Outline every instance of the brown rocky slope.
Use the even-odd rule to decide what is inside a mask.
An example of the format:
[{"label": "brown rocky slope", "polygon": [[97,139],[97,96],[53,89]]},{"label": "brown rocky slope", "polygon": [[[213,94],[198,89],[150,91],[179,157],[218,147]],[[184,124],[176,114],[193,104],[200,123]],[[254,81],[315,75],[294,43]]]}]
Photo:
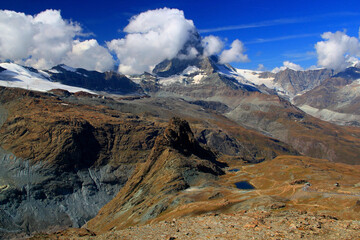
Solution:
[{"label": "brown rocky slope", "polygon": [[[49,239],[193,239],[357,239],[360,228],[359,219],[360,204],[358,200],[360,192],[360,167],[352,165],[333,163],[326,160],[297,156],[283,156],[258,164],[249,164],[245,165],[231,164],[224,174],[219,176],[214,184],[182,190],[177,194],[190,200],[170,211],[166,210],[148,224],[140,224],[126,228],[120,221],[113,228],[102,233],[101,224],[97,225],[99,229],[95,232],[87,229],[71,229],[51,235],[39,234],[34,239],[50,238]],[[117,214],[113,207],[100,212],[98,217],[90,222],[96,225],[96,219],[108,218]],[[236,189],[234,182],[248,181],[255,189]],[[112,202],[112,206],[116,206],[116,202]]]},{"label": "brown rocky slope", "polygon": [[195,139],[191,130],[187,122],[178,118],[174,118],[170,120],[169,126],[165,129],[164,134],[157,137],[155,144],[146,162],[138,166],[133,175],[113,200],[101,209],[97,216],[86,224],[88,228],[98,231],[106,231],[116,227],[121,228],[139,223],[143,223],[155,218],[165,210],[179,206],[181,202],[175,203],[171,203],[170,199],[174,197],[177,192],[184,190],[194,185],[204,184],[207,181],[216,179],[217,176],[224,174],[222,167],[227,165],[223,163],[217,162],[215,155],[211,151],[200,146]]},{"label": "brown rocky slope", "polygon": [[[62,91],[51,91],[54,93],[43,93],[11,88],[0,88],[0,111],[1,115],[0,147],[0,224],[5,234],[10,233],[32,232],[69,227],[79,227],[95,216],[102,206],[111,200],[124,185],[132,174],[137,165],[147,160],[154,146],[156,138],[164,132],[169,116],[173,116],[178,108],[173,110],[151,99],[140,99],[135,101],[125,100],[117,101],[92,95],[74,94],[66,94]],[[276,140],[246,129],[212,111],[206,111],[195,105],[177,101],[184,110],[180,114],[192,123],[195,134],[191,141],[195,138],[201,140],[201,144],[210,146],[217,151],[205,158],[225,157],[236,162],[259,162],[276,157],[281,154],[298,154],[291,147]],[[201,148],[195,144],[191,152]],[[196,153],[200,156],[209,151],[205,151]],[[207,117],[205,122],[200,116]],[[1,229],[0,238],[4,234]],[[173,104],[170,100],[167,104]]]}]

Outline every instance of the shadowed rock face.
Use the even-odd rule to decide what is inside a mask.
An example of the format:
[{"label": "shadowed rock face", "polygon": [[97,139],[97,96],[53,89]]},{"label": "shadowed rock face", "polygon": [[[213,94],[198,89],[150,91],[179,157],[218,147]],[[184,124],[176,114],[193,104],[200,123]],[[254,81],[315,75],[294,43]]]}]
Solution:
[{"label": "shadowed rock face", "polygon": [[[164,214],[144,225],[138,224],[125,229],[120,229],[116,226],[106,233],[93,236],[99,232],[90,231],[86,228],[78,229],[71,229],[50,235],[40,234],[35,239],[59,239],[82,238],[101,239],[206,239],[218,237],[224,239],[268,239],[268,236],[275,235],[290,239],[303,239],[305,234],[307,239],[331,239],[336,235],[343,239],[358,239],[360,224],[358,220],[360,218],[358,192],[360,184],[360,166],[354,166],[332,163],[326,160],[310,158],[303,156],[281,156],[271,160],[256,164],[237,166],[233,164],[232,169],[237,171],[230,171],[219,177],[220,185],[204,188],[193,188],[177,193],[176,198],[183,194],[193,197],[194,201],[190,202],[183,202],[179,207],[172,211],[165,210]],[[245,180],[256,188],[256,192],[246,189],[237,189],[235,183]],[[152,213],[163,210],[165,205],[157,205],[152,209]],[[132,212],[134,216],[140,215],[140,210]],[[193,212],[199,213],[194,217]],[[311,186],[305,184],[309,182]]]},{"label": "shadowed rock face", "polygon": [[167,77],[178,74],[181,74],[187,67],[192,66],[198,67],[199,69],[203,70],[205,74],[210,74],[214,73],[217,69],[216,65],[217,59],[214,57],[209,57],[205,58],[201,57],[196,57],[198,58],[188,59],[182,59],[176,58],[169,60],[167,60],[167,59],[155,66],[153,73],[160,77]]},{"label": "shadowed rock face", "polygon": [[342,78],[350,80],[355,80],[360,78],[360,70],[359,66],[355,66],[357,67],[350,67],[341,72],[340,72],[333,76],[335,77]]},{"label": "shadowed rock face", "polygon": [[17,234],[24,233],[28,234],[39,231],[62,229],[66,227],[80,227],[95,215],[103,205],[110,201],[124,184],[133,171],[133,166],[127,166],[112,167],[108,166],[95,167],[79,170],[75,172],[65,172],[59,173],[55,167],[48,166],[44,163],[32,164],[7,152],[0,149],[0,185],[4,187],[0,191],[0,238],[8,238],[10,234]]},{"label": "shadowed rock face", "polygon": [[52,71],[48,71],[53,81],[57,81],[62,83],[68,85],[86,88],[91,90],[113,92],[113,93],[124,94],[135,93],[142,94],[143,92],[140,86],[136,84],[129,79],[125,76],[114,72],[108,72],[102,73],[95,71],[90,71],[83,69],[79,68],[74,71],[69,71],[62,67],[62,65],[59,65],[51,68],[57,72]]},{"label": "shadowed rock face", "polygon": [[23,232],[28,233],[44,230],[68,227],[79,227],[96,215],[100,208],[112,199],[132,174],[137,162],[145,161],[155,142],[156,137],[162,129],[152,123],[139,121],[134,116],[118,113],[116,114],[109,109],[103,109],[65,103],[50,95],[42,93],[30,92],[25,90],[1,88],[0,101],[0,143],[0,237]]},{"label": "shadowed rock face", "polygon": [[158,147],[162,146],[161,145],[170,147],[175,149],[185,156],[189,156],[194,155],[199,158],[208,160],[214,162],[216,158],[215,154],[208,149],[201,147],[198,141],[194,137],[193,133],[190,128],[188,122],[179,118],[172,118],[169,123],[169,126],[165,129],[164,133],[163,138],[159,137],[157,140]]},{"label": "shadowed rock face", "polygon": [[334,74],[333,70],[326,69],[314,70],[300,71],[296,71],[289,69],[279,72],[274,75],[274,82],[277,83],[287,91],[293,96],[304,91],[310,90],[319,85],[326,79],[330,77]]},{"label": "shadowed rock face", "polygon": [[[87,227],[97,231],[103,231],[115,227],[123,227],[138,223],[143,223],[156,217],[168,209],[176,207],[176,205],[169,200],[178,192],[192,186],[216,179],[217,176],[224,174],[222,168],[227,165],[216,161],[215,155],[209,150],[203,147],[196,141],[190,128],[187,122],[178,118],[172,118],[169,123],[163,134],[158,137],[152,150],[146,162],[137,167],[134,174],[123,188],[114,199],[103,208],[95,218],[88,222]],[[138,214],[133,215],[134,211]]]}]

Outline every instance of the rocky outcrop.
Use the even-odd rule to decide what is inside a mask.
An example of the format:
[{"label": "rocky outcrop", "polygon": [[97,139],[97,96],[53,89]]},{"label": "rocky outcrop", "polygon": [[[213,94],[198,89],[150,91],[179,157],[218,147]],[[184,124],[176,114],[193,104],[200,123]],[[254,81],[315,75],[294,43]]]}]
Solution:
[{"label": "rocky outcrop", "polygon": [[172,118],[169,123],[163,134],[158,137],[152,150],[148,158],[144,164],[138,166],[133,175],[124,187],[112,201],[104,207],[94,219],[87,223],[86,227],[98,231],[105,231],[115,227],[123,227],[139,223],[144,223],[156,217],[168,209],[174,208],[177,204],[171,203],[170,199],[177,193],[190,187],[215,179],[219,175],[225,174],[222,169],[226,164],[218,162],[214,154],[210,150],[203,147],[196,141],[190,128],[187,122],[178,118]]},{"label": "rocky outcrop", "polygon": [[155,66],[153,70],[153,74],[155,74],[160,77],[168,77],[174,75],[180,74],[188,67],[196,67],[202,70],[205,74],[210,74],[214,73],[217,69],[216,65],[217,61],[217,57],[195,57],[197,58],[189,59],[184,59],[174,58],[170,60],[165,60]]}]

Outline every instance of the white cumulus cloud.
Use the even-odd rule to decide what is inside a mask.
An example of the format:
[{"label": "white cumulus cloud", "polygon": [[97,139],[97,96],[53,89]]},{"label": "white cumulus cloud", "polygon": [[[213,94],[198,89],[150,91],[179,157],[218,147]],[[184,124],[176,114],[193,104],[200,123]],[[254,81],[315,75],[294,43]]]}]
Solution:
[{"label": "white cumulus cloud", "polygon": [[354,60],[354,58],[360,57],[360,43],[358,38],[349,36],[344,32],[337,31],[336,33],[329,32],[324,33],[320,36],[325,40],[319,42],[315,44],[315,48],[318,56],[318,64],[320,66],[337,70],[341,70],[351,65],[350,61]]},{"label": "white cumulus cloud", "polygon": [[107,71],[112,69],[115,63],[113,58],[107,49],[99,45],[95,39],[86,40],[81,42],[77,40],[74,41],[71,52],[68,52],[66,59],[65,58],[64,63],[70,66],[77,68],[81,68],[94,70],[102,72]]},{"label": "white cumulus cloud", "polygon": [[79,33],[82,32],[80,26],[74,23],[63,20],[60,14],[60,11],[54,10],[47,10],[42,12],[35,16],[26,15],[18,12],[3,10],[5,11],[0,11],[0,59],[5,60],[9,59],[21,63],[39,68],[47,68],[59,63],[69,50],[71,50],[73,38]]},{"label": "white cumulus cloud", "polygon": [[34,35],[33,24],[33,17],[20,13],[4,10],[6,11],[0,11],[0,60],[8,60],[6,59],[15,60],[20,60],[28,56],[30,48],[32,45],[32,39]]},{"label": "white cumulus cloud", "polygon": [[284,61],[283,64],[283,66],[274,68],[272,71],[273,73],[277,73],[284,70],[289,69],[297,71],[299,71],[303,70],[303,69],[300,65],[293,63],[289,61]]},{"label": "white cumulus cloud", "polygon": [[[192,21],[185,18],[183,11],[177,9],[161,8],[163,9],[149,10],[131,18],[130,23],[126,26],[124,30],[127,34],[123,39],[115,39],[107,43],[108,48],[115,52],[120,62],[119,71],[126,74],[132,74],[141,73],[145,71],[151,71],[155,65],[164,60],[174,58],[184,46],[187,41],[192,37],[196,31],[195,27]],[[186,50],[191,55],[197,55],[193,48]]]},{"label": "white cumulus cloud", "polygon": [[248,56],[243,52],[245,51],[243,43],[239,40],[237,39],[233,41],[231,45],[231,48],[227,50],[224,50],[220,55],[220,63],[240,62],[245,62],[249,61],[249,60]]},{"label": "white cumulus cloud", "polygon": [[258,64],[258,66],[257,70],[260,71],[265,71],[266,69],[264,65],[262,64]]},{"label": "white cumulus cloud", "polygon": [[[41,69],[50,68],[58,64],[68,61],[75,64],[75,59],[87,62],[82,65],[79,61],[78,65],[82,67],[87,67],[91,70],[95,69],[99,70],[109,68],[106,64],[110,65],[109,53],[105,53],[106,49],[94,43],[94,41],[85,41],[82,45],[78,40],[74,40],[77,36],[82,35],[82,30],[79,24],[68,21],[63,19],[59,10],[46,10],[34,16],[12,11],[4,10],[0,10],[0,61],[9,60],[13,61],[17,63]],[[87,57],[92,57],[86,60],[85,51],[82,52],[82,59],[79,54],[80,52],[79,47],[85,45],[91,46],[96,53],[92,54],[87,53]],[[100,64],[101,59],[106,61]],[[95,62],[90,64],[90,60]]]},{"label": "white cumulus cloud", "polygon": [[224,47],[224,43],[220,38],[216,36],[210,35],[211,36],[204,37],[202,40],[202,44],[204,48],[204,54],[205,56],[209,56],[219,54]]}]

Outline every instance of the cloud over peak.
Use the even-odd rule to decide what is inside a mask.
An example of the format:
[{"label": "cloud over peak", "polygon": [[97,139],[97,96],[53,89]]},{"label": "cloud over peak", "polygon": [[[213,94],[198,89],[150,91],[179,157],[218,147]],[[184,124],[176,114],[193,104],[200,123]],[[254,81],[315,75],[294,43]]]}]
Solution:
[{"label": "cloud over peak", "polygon": [[[183,11],[177,9],[161,8],[163,9],[150,10],[139,14],[139,15],[132,17],[129,23],[124,29],[127,34],[125,38],[113,40],[107,43],[108,48],[115,52],[120,62],[119,71],[126,74],[141,73],[145,71],[151,71],[154,66],[165,59],[170,59],[176,57],[179,52],[183,48],[187,41],[193,37],[196,29],[192,21],[185,18]],[[191,47],[187,52],[192,55],[197,55]]]},{"label": "cloud over peak", "polygon": [[330,32],[325,32],[320,36],[325,40],[319,42],[315,44],[315,48],[318,56],[318,64],[320,66],[337,70],[342,70],[351,65],[350,61],[360,56],[360,43],[358,38],[349,36],[344,32],[338,31],[334,33]]},{"label": "cloud over peak", "polygon": [[299,65],[294,63],[293,63],[289,61],[284,61],[283,64],[283,66],[274,68],[272,71],[273,73],[277,73],[281,71],[283,71],[287,69],[290,69],[296,71],[300,71],[304,69]]}]

